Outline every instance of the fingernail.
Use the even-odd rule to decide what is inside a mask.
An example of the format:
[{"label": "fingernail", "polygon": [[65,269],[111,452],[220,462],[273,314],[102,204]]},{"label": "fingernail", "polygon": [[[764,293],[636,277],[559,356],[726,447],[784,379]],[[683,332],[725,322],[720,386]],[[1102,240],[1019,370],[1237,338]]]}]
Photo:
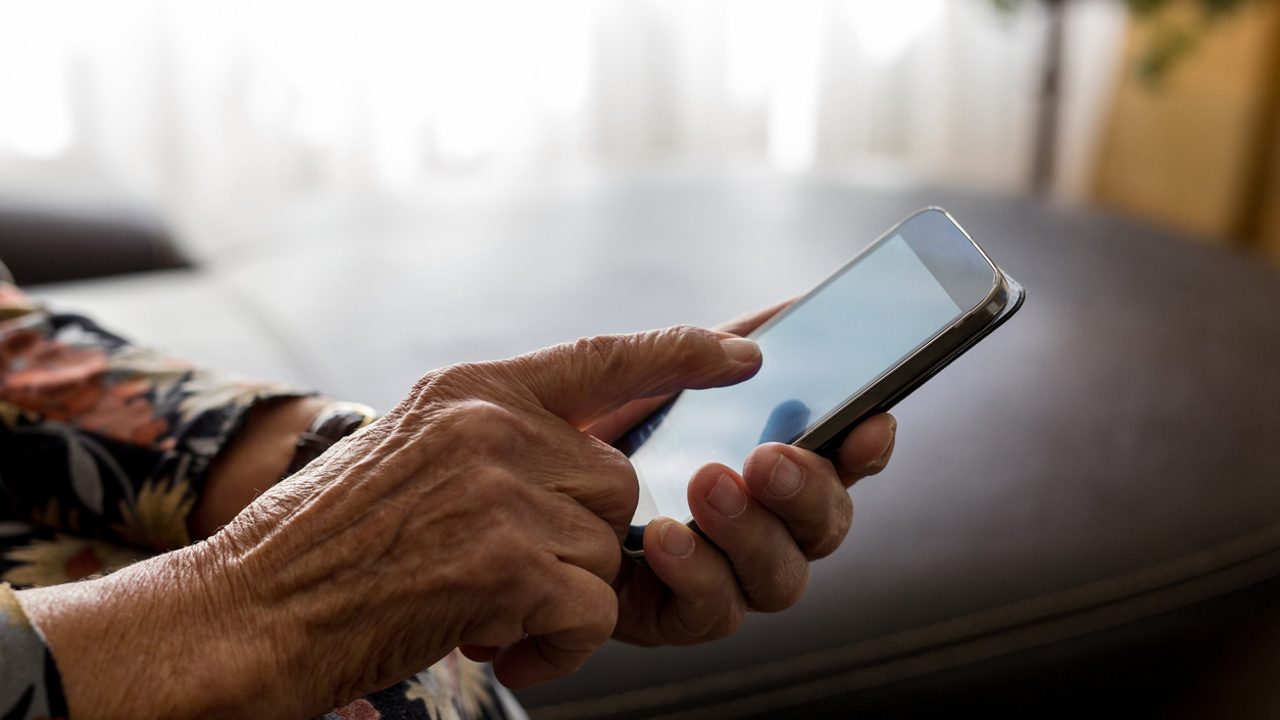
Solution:
[{"label": "fingernail", "polygon": [[708,502],[716,511],[730,518],[736,517],[745,511],[747,503],[746,497],[736,482],[726,474],[722,474],[708,496]]},{"label": "fingernail", "polygon": [[869,464],[867,471],[870,473],[878,472],[884,469],[888,462],[896,441],[897,420],[890,416],[891,426],[886,445],[876,460]]},{"label": "fingernail", "polygon": [[695,546],[695,541],[688,531],[680,527],[680,522],[670,521],[661,526],[659,530],[659,542],[664,551],[670,555],[683,558],[691,554]]},{"label": "fingernail", "polygon": [[785,455],[781,455],[772,472],[766,490],[775,497],[780,498],[792,497],[798,491],[803,483],[804,473],[802,469]]},{"label": "fingernail", "polygon": [[739,337],[720,339],[720,345],[727,356],[734,361],[742,363],[748,363],[756,361],[760,356],[760,351],[758,345],[750,339]]}]

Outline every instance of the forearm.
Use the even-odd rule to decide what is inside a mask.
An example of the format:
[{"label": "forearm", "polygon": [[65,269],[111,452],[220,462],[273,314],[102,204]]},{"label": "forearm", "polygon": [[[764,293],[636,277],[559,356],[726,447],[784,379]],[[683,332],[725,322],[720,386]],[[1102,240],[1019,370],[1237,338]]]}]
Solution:
[{"label": "forearm", "polygon": [[247,717],[273,705],[273,685],[280,677],[279,668],[265,667],[263,659],[272,657],[270,631],[252,610],[252,603],[237,598],[233,574],[215,560],[211,546],[203,544],[165,554],[100,579],[20,592],[18,597],[27,615],[45,637],[59,668],[71,718],[82,720],[97,718]]}]

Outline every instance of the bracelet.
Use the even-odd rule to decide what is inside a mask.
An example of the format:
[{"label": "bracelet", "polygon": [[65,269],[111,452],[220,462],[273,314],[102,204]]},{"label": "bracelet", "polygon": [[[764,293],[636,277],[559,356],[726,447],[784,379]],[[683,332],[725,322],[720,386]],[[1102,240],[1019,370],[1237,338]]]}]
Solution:
[{"label": "bracelet", "polygon": [[373,422],[377,417],[372,408],[358,403],[344,402],[334,402],[325,406],[315,417],[306,431],[300,434],[295,444],[294,455],[282,479],[294,474],[303,468],[322,454],[338,441]]}]

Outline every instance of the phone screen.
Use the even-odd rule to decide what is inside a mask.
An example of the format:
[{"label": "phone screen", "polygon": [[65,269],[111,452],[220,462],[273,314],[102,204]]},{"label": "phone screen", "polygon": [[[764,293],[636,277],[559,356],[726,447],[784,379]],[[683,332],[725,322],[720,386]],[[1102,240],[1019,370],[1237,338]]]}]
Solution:
[{"label": "phone screen", "polygon": [[763,363],[757,375],[735,386],[683,392],[664,409],[633,430],[618,445],[629,454],[639,478],[640,498],[633,525],[638,527],[659,516],[688,520],[687,485],[696,469],[709,462],[718,462],[740,470],[751,450],[763,442],[792,442],[969,309],[961,308],[900,232],[880,242],[777,320],[752,335],[762,349]]}]

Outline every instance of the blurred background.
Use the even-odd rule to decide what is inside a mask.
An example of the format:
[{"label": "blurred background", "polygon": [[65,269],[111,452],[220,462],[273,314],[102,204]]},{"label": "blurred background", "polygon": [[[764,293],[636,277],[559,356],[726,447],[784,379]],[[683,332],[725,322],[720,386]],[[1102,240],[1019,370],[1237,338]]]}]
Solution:
[{"label": "blurred background", "polygon": [[579,336],[688,322],[708,325],[806,290],[910,211],[943,204],[1029,293],[1018,316],[893,410],[901,422],[893,465],[853,490],[860,517],[842,551],[815,566],[809,593],[791,613],[752,616],[736,637],[703,647],[644,651],[610,643],[575,677],[521,694],[538,718],[849,717],[853,707],[948,709],[1004,703],[1014,717],[1154,717],[1157,706],[1186,709],[1179,717],[1280,717],[1274,658],[1280,657],[1280,494],[1276,441],[1280,408],[1280,0],[40,0],[0,0],[0,259],[41,301],[90,315],[121,334],[220,367],[390,409],[427,369],[504,356]]},{"label": "blurred background", "polygon": [[283,213],[370,198],[410,197],[435,187],[493,194],[662,167],[734,175],[838,175],[876,183],[927,182],[1047,195],[1067,202],[1103,204],[1184,229],[1209,242],[1246,246],[1280,257],[1280,220],[1271,209],[1280,197],[1280,161],[1276,160],[1277,10],[1270,2],[1135,2],[1136,15],[1122,1],[865,0],[479,0],[463,3],[428,0],[227,1],[163,0],[0,2],[0,196],[34,202],[128,201],[160,215],[189,256],[209,260],[246,245],[289,241],[261,230]]}]

